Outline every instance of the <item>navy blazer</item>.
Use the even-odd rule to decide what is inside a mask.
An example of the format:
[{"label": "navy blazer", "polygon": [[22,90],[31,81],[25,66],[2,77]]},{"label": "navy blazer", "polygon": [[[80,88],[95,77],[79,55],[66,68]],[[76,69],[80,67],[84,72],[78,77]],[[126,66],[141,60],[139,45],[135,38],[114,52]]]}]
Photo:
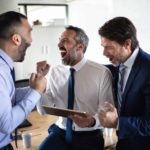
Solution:
[{"label": "navy blazer", "polygon": [[[150,55],[146,53],[140,49],[138,54],[133,65],[126,84],[122,98],[121,110],[120,111],[119,122],[118,139],[123,141],[124,145],[124,149],[126,146],[127,150],[139,150],[143,150],[139,147],[142,146],[150,145],[150,59]],[[117,68],[116,68],[112,66],[108,66],[108,67],[111,71],[114,78],[115,84],[114,83],[115,89],[115,94],[117,94],[117,90],[118,72]],[[143,149],[144,150],[147,148]]]}]

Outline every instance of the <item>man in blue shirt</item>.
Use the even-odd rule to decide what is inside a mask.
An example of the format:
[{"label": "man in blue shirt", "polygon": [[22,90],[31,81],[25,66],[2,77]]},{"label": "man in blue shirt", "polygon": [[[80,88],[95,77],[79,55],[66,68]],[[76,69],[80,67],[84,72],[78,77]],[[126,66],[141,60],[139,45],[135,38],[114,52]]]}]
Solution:
[{"label": "man in blue shirt", "polygon": [[14,66],[13,62],[22,62],[24,59],[25,54],[27,47],[30,46],[31,41],[32,43],[31,32],[31,27],[27,21],[27,17],[21,14],[16,12],[10,11],[11,12],[7,12],[0,15],[0,84],[0,106],[1,104],[0,113],[0,150],[13,150],[13,148],[10,143],[12,139],[11,134],[18,125],[20,125],[35,106],[45,88],[46,82],[46,80],[42,75],[38,74],[32,74],[30,80],[30,87],[22,88],[15,89],[14,80],[15,82],[13,70]]}]

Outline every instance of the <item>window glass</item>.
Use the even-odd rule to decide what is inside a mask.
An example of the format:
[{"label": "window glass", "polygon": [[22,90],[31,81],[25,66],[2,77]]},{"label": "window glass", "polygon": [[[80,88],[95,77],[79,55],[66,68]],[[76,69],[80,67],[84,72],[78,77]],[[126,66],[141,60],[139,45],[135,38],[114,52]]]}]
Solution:
[{"label": "window glass", "polygon": [[20,4],[19,10],[20,8],[20,12],[24,13],[23,14],[27,13],[28,19],[31,25],[40,25],[44,26],[53,25],[65,25],[67,21],[67,17],[66,6],[61,6],[45,5],[25,5],[24,8]]}]

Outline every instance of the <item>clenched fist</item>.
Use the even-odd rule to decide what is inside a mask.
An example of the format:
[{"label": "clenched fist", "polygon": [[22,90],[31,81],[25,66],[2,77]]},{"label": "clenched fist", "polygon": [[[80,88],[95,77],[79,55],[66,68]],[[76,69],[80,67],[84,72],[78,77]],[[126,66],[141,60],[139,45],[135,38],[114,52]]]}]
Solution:
[{"label": "clenched fist", "polygon": [[103,110],[101,109],[99,113],[99,118],[101,125],[105,126],[103,127],[111,128],[115,128],[117,127],[118,119],[118,114],[116,108],[111,104],[107,102],[105,102],[105,105]]},{"label": "clenched fist", "polygon": [[39,92],[39,93],[43,93],[44,92],[46,88],[46,82],[47,84],[46,79],[43,75],[42,75],[38,73],[37,74],[33,73],[32,72],[29,83],[31,88],[32,88]]},{"label": "clenched fist", "polygon": [[46,61],[39,61],[41,62],[37,62],[37,73],[42,74],[44,77],[48,72],[50,67],[49,63],[48,65]]}]

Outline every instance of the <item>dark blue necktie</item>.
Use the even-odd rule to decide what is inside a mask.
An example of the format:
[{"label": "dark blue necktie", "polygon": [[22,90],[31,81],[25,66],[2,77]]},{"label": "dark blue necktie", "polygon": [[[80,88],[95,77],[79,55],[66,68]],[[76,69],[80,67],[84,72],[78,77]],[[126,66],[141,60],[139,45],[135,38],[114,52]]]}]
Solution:
[{"label": "dark blue necktie", "polygon": [[[72,68],[70,68],[70,73],[68,87],[68,109],[73,109],[74,99],[74,71],[76,71]],[[67,118],[66,134],[66,141],[69,145],[71,143],[72,139],[72,120],[69,118]]]},{"label": "dark blue necktie", "polygon": [[118,105],[119,103],[118,107],[120,112],[122,100],[123,91],[123,89],[124,81],[123,83],[124,79],[125,72],[126,66],[122,64],[119,66],[119,73],[118,86]]},{"label": "dark blue necktie", "polygon": [[14,68],[12,69],[11,70],[11,75],[15,85],[15,72]]}]

